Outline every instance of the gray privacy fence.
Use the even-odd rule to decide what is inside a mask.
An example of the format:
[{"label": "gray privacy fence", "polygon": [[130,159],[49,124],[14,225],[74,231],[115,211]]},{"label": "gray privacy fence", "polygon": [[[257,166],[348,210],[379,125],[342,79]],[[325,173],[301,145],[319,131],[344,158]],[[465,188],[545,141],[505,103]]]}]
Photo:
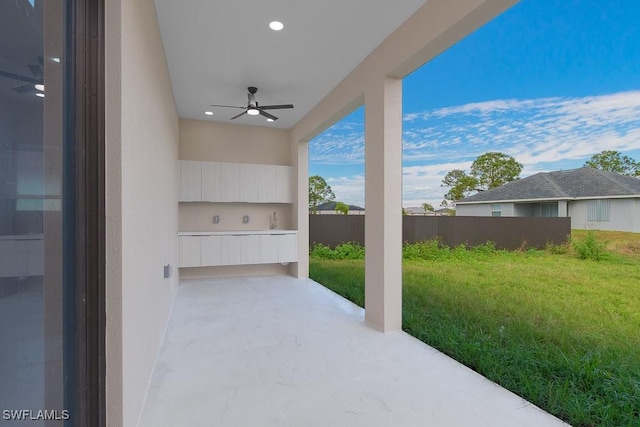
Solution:
[{"label": "gray privacy fence", "polygon": [[[403,216],[403,241],[410,243],[438,239],[447,246],[457,246],[461,244],[476,246],[491,241],[495,243],[497,248],[506,249],[516,249],[522,247],[544,248],[547,243],[559,244],[565,242],[571,231],[571,218],[509,217],[495,217]],[[310,214],[309,219],[309,236],[310,246],[319,243],[333,247],[345,242],[356,242],[364,246],[364,222],[367,215],[318,215]]]}]

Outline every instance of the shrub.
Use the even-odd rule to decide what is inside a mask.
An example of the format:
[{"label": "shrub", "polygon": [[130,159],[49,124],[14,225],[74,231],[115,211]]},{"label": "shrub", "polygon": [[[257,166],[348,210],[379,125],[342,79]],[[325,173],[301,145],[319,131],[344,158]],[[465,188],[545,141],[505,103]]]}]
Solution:
[{"label": "shrub", "polygon": [[363,247],[357,243],[353,242],[348,243],[344,243],[335,247],[334,251],[336,254],[338,259],[362,260],[365,256],[365,251]]},{"label": "shrub", "polygon": [[472,251],[477,254],[487,255],[491,255],[495,254],[497,250],[496,249],[495,243],[491,241],[487,241],[486,243],[476,246],[472,248]]},{"label": "shrub", "polygon": [[357,243],[353,242],[348,243],[344,243],[337,246],[333,249],[326,245],[315,243],[310,251],[310,256],[318,259],[341,260],[345,259],[356,260],[364,259],[364,248]]},{"label": "shrub", "polygon": [[598,241],[592,231],[589,231],[585,239],[580,241],[574,241],[572,244],[573,248],[581,259],[585,260],[587,259],[597,261],[608,259],[610,255],[606,248],[606,242]]},{"label": "shrub", "polygon": [[571,243],[567,242],[560,244],[555,244],[551,242],[548,242],[545,246],[545,250],[550,253],[552,254],[559,255],[564,255],[568,253],[570,248],[570,244]]},{"label": "shrub", "polygon": [[403,258],[417,260],[430,260],[443,259],[449,257],[449,248],[443,245],[437,240],[431,240],[429,241],[419,242],[411,244],[407,243],[403,246]]}]

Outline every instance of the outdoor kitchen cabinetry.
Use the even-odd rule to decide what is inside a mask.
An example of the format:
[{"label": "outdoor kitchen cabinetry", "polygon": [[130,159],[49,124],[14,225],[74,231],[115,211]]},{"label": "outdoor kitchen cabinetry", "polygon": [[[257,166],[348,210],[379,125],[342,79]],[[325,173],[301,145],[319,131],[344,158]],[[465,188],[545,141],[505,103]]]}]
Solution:
[{"label": "outdoor kitchen cabinetry", "polygon": [[289,166],[245,164],[180,160],[180,202],[238,202],[261,203],[293,203],[293,168]]},{"label": "outdoor kitchen cabinetry", "polygon": [[241,231],[231,231],[223,232],[179,232],[179,267],[192,267],[281,263],[297,262],[297,232],[290,230]]}]

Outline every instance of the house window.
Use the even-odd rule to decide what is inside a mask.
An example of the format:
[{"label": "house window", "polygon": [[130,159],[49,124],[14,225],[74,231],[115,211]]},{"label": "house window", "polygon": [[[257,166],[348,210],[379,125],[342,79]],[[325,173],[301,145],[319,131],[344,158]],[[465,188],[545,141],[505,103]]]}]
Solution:
[{"label": "house window", "polygon": [[501,205],[502,204],[492,204],[491,207],[491,216],[496,217],[500,217],[502,212]]},{"label": "house window", "polygon": [[588,208],[587,221],[610,221],[610,215],[611,209],[610,204],[610,200],[599,199],[601,200],[592,200],[588,202]]},{"label": "house window", "polygon": [[556,203],[541,203],[540,206],[540,216],[543,217],[558,217],[558,204]]}]

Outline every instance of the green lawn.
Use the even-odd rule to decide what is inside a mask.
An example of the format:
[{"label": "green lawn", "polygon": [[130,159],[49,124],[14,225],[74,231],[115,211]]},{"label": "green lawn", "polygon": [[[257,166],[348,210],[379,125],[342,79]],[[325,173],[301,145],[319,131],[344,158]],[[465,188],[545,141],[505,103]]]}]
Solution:
[{"label": "green lawn", "polygon": [[[554,254],[549,251],[510,252],[493,250],[489,247],[471,250],[439,248],[434,243],[406,247],[403,274],[403,329],[418,338],[575,426],[640,426],[640,254],[622,249],[640,242],[640,235],[627,233],[613,244],[616,252],[604,261],[581,260],[570,250],[564,254]],[[360,259],[324,259],[332,256],[322,251],[312,251],[310,266],[312,278],[361,306],[364,301],[364,262]],[[575,232],[574,241],[584,240],[584,235]]]}]

